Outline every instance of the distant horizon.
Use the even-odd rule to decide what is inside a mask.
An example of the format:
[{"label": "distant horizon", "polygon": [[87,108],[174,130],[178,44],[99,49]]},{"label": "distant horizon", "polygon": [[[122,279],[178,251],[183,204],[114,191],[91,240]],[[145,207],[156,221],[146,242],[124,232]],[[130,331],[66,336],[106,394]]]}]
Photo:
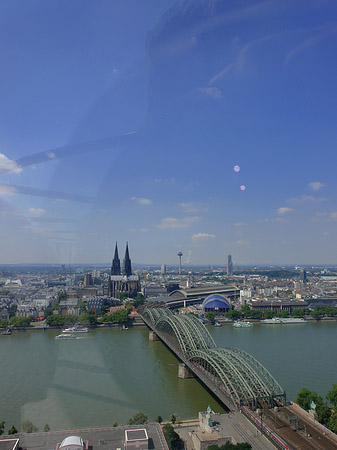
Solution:
[{"label": "distant horizon", "polygon": [[[305,267],[312,268],[337,268],[337,264],[312,264],[308,263],[304,264],[294,264],[290,263],[286,264],[272,264],[257,263],[253,264],[234,264],[233,269],[244,268],[281,268],[296,267],[301,268]],[[59,267],[79,267],[83,266],[94,267],[111,267],[111,263],[41,263],[0,263],[0,267],[14,266],[23,267],[21,266],[36,267],[40,266]],[[165,264],[167,268],[179,268],[179,264],[154,263],[132,263],[132,267],[157,267],[159,270],[163,264]],[[182,269],[187,268],[209,268],[213,265],[215,270],[216,268],[225,269],[227,266],[215,263],[214,263],[212,264],[188,264],[182,265]]]}]

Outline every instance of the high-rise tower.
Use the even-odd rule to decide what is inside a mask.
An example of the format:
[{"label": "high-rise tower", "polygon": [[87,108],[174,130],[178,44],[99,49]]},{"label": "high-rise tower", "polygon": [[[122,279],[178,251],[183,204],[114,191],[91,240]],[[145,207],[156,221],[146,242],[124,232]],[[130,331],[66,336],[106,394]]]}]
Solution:
[{"label": "high-rise tower", "polygon": [[123,263],[123,274],[127,276],[127,277],[131,276],[132,272],[131,264],[131,260],[129,256],[128,243],[126,244],[126,248],[125,257]]},{"label": "high-rise tower", "polygon": [[121,273],[120,261],[118,253],[117,242],[116,243],[114,257],[112,263],[111,271],[111,275],[120,275]]},{"label": "high-rise tower", "polygon": [[178,252],[179,262],[179,274],[181,274],[181,259],[183,255],[184,254],[180,251]]},{"label": "high-rise tower", "polygon": [[232,256],[230,255],[228,255],[227,260],[227,274],[228,276],[232,276],[233,274],[233,267]]}]

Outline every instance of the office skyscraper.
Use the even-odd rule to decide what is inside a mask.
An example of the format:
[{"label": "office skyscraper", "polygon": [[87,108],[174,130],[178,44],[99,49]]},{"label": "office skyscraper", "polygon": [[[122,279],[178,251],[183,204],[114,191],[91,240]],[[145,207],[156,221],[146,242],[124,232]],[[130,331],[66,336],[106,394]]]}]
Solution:
[{"label": "office skyscraper", "polygon": [[232,276],[233,274],[233,267],[232,256],[230,255],[228,255],[227,260],[227,274],[228,276]]}]

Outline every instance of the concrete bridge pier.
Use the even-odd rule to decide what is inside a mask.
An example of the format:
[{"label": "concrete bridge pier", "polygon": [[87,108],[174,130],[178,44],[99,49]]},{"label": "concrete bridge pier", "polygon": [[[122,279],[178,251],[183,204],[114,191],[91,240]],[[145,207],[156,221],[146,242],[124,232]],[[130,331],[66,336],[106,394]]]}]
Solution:
[{"label": "concrete bridge pier", "polygon": [[149,341],[156,341],[160,340],[160,339],[156,333],[154,331],[150,330],[149,333]]},{"label": "concrete bridge pier", "polygon": [[180,363],[178,369],[178,378],[184,379],[193,378],[194,376],[193,374],[184,363]]}]

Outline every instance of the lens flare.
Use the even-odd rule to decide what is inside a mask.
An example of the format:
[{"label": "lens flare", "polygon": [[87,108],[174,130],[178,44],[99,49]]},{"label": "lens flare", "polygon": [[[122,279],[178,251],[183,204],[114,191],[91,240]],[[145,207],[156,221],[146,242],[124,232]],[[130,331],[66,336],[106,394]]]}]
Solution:
[{"label": "lens flare", "polygon": [[234,172],[238,173],[240,170],[240,166],[236,165],[233,167]]},{"label": "lens flare", "polygon": [[245,191],[246,187],[245,185],[241,185],[240,188],[241,191]]}]

